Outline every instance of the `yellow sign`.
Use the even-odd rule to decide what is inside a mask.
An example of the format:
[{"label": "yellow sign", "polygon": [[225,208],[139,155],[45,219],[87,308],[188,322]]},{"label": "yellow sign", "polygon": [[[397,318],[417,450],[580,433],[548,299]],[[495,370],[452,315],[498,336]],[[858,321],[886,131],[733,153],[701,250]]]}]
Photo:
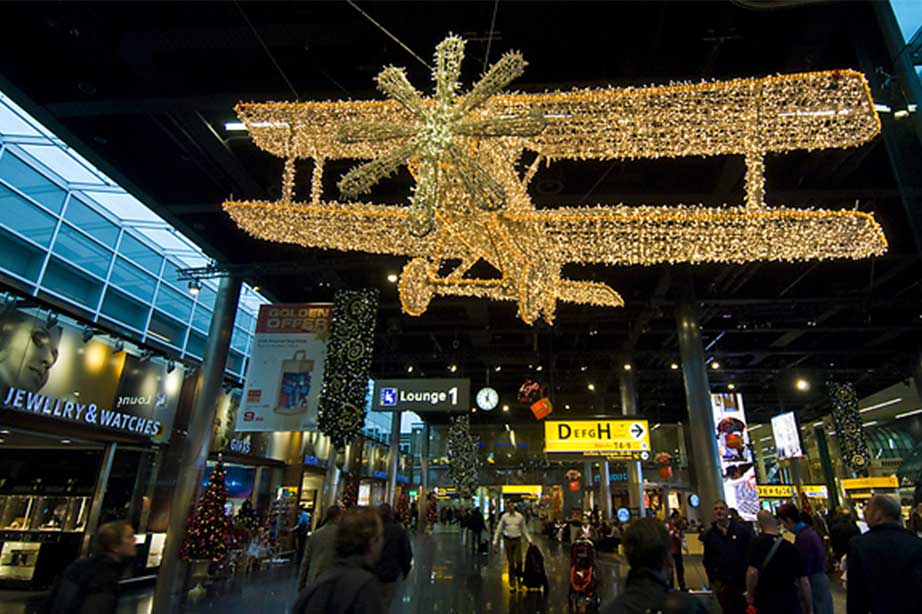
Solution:
[{"label": "yellow sign", "polygon": [[783,499],[792,497],[794,493],[792,485],[760,485],[757,486],[759,498],[779,498]]},{"label": "yellow sign", "polygon": [[598,421],[557,421],[545,422],[545,452],[556,453],[574,453],[586,456],[603,456],[613,459],[649,460],[651,453],[648,421],[644,420],[600,420]]},{"label": "yellow sign", "polygon": [[542,485],[501,485],[501,491],[503,495],[528,495],[538,497],[542,494]]},{"label": "yellow sign", "polygon": [[[794,497],[794,486],[786,484],[780,485],[760,485],[757,486],[759,498],[766,499],[784,499]],[[816,498],[828,498],[828,488],[824,485],[803,485],[802,491],[807,497]]]},{"label": "yellow sign", "polygon": [[841,479],[843,490],[859,490],[879,488],[890,488],[895,489],[899,487],[899,483],[896,476],[888,476],[884,477],[875,477],[863,478]]}]

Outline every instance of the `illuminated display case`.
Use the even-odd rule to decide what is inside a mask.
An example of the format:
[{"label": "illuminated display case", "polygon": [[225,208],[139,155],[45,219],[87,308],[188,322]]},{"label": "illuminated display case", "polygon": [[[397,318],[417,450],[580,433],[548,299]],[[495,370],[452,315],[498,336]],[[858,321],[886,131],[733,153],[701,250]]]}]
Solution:
[{"label": "illuminated display case", "polygon": [[11,586],[35,588],[48,585],[67,563],[75,559],[79,553],[90,505],[90,496],[27,495],[0,495],[0,584]]}]

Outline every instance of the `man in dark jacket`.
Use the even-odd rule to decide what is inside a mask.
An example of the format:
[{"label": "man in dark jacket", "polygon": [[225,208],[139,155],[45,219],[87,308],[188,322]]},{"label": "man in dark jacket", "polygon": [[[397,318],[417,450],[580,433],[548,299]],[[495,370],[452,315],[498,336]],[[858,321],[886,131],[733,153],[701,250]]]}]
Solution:
[{"label": "man in dark jacket", "polygon": [[848,509],[841,506],[838,511],[829,524],[831,546],[835,563],[839,563],[842,557],[847,553],[849,541],[854,537],[861,534],[860,529]]},{"label": "man in dark jacket", "polygon": [[383,545],[380,557],[375,568],[375,573],[381,584],[385,612],[389,611],[401,575],[405,580],[411,569],[413,555],[407,532],[395,519],[391,507],[387,504],[383,504],[378,508],[383,522]]},{"label": "man in dark jacket", "polygon": [[898,500],[887,495],[877,494],[872,497],[865,508],[865,519],[870,528],[868,532],[853,538],[849,543],[847,559],[847,614],[886,614],[919,611],[920,591],[922,584],[922,539],[915,536],[901,526],[901,508]]},{"label": "man in dark jacket", "polygon": [[727,503],[718,499],[713,506],[714,521],[709,529],[699,535],[704,547],[703,562],[709,583],[725,614],[743,614],[747,606],[744,596],[746,571],[748,566],[748,553],[753,534],[749,526],[730,518]]},{"label": "man in dark jacket", "polygon": [[471,541],[470,539],[472,553],[477,554],[482,538],[482,532],[487,528],[481,511],[475,506],[470,511],[468,523],[468,527],[470,531]]},{"label": "man in dark jacket", "polygon": [[664,525],[656,519],[648,518],[632,522],[624,534],[623,546],[630,568],[623,591],[607,610],[605,614],[631,614],[645,612],[660,612],[664,614],[703,614],[707,611],[695,598],[685,593],[671,590],[669,586],[672,573],[671,539]]},{"label": "man in dark jacket", "polygon": [[67,567],[49,596],[48,609],[49,614],[115,614],[118,603],[118,582],[125,570],[126,566],[136,555],[135,534],[130,524],[121,521],[101,525],[94,538],[94,554],[89,558],[76,561]]},{"label": "man in dark jacket", "polygon": [[292,610],[293,614],[385,614],[380,584],[374,573],[374,566],[380,555],[383,543],[383,526],[377,510],[366,507],[357,507],[345,511],[339,519],[336,537],[336,547],[337,559],[334,567],[323,573],[299,595]]}]

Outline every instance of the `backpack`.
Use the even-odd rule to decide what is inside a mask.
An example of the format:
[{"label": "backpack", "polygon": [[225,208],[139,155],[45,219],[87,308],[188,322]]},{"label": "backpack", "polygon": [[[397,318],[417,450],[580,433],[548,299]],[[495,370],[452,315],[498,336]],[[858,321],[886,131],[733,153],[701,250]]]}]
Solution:
[{"label": "backpack", "polygon": [[523,573],[523,582],[525,586],[530,588],[547,587],[548,582],[545,570],[543,556],[537,546],[531,544],[526,553],[525,563]]}]

